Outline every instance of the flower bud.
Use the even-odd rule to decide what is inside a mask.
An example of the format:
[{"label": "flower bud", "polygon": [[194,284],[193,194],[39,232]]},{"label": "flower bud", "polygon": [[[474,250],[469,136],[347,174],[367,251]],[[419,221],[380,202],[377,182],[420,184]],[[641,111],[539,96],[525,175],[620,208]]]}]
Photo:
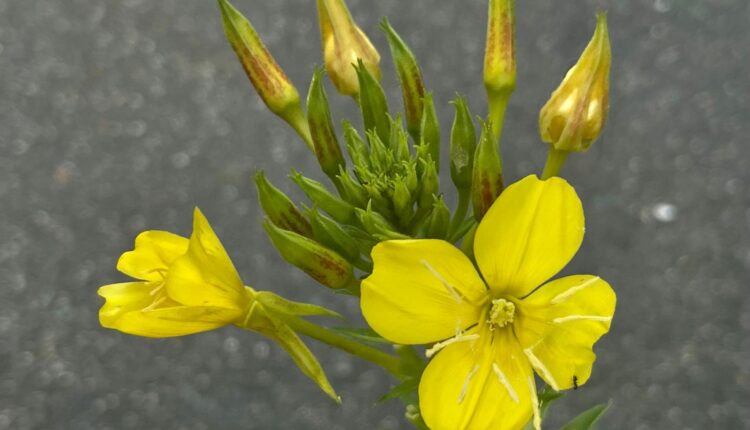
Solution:
[{"label": "flower bud", "polygon": [[314,204],[329,214],[337,221],[341,223],[348,223],[354,218],[354,208],[351,204],[332,194],[321,183],[305,177],[295,170],[293,170],[290,176],[291,180],[295,182]]},{"label": "flower bud", "polygon": [[413,214],[413,205],[414,201],[409,191],[407,184],[403,178],[400,178],[394,181],[393,204],[396,215],[401,225],[407,225]]},{"label": "flower bud", "polygon": [[286,261],[302,270],[314,279],[323,285],[335,289],[345,288],[354,281],[352,265],[337,253],[310,239],[293,232],[278,228],[267,219],[263,225],[274,246]]},{"label": "flower bud", "polygon": [[353,205],[359,207],[363,207],[366,205],[368,197],[368,193],[345,169],[341,168],[337,178],[340,185],[340,193],[344,199]]},{"label": "flower bud", "polygon": [[269,182],[262,171],[257,171],[255,178],[255,182],[258,194],[258,198],[262,208],[267,217],[276,225],[284,229],[296,232],[304,236],[311,237],[313,231],[309,222],[289,198],[284,193]]},{"label": "flower bud", "polygon": [[379,83],[372,75],[360,59],[355,69],[359,82],[360,93],[359,94],[359,102],[362,114],[365,132],[375,130],[383,142],[388,140],[390,136],[390,120],[388,112],[387,100],[383,89]]},{"label": "flower bud", "polygon": [[447,237],[451,214],[449,209],[446,206],[441,195],[433,198],[433,207],[431,212],[425,220],[426,230],[426,237],[431,238],[444,239]]},{"label": "flower bud", "polygon": [[369,149],[355,128],[347,121],[343,121],[344,137],[348,152],[355,167],[355,170],[359,173],[370,169],[370,162]]},{"label": "flower bud", "polygon": [[451,177],[455,185],[458,190],[467,190],[471,185],[474,153],[476,145],[476,138],[474,125],[466,101],[463,97],[458,96],[453,103],[456,111],[451,131],[450,151],[451,157]]},{"label": "flower bud", "polygon": [[319,242],[337,252],[349,261],[357,261],[360,255],[359,248],[357,241],[348,234],[338,223],[322,214],[314,208],[311,208],[306,211],[311,223],[315,238]]},{"label": "flower bud", "polygon": [[514,0],[489,0],[488,20],[484,66],[484,84],[491,99],[493,95],[506,94],[506,98],[514,90],[516,81],[515,38],[515,21]]},{"label": "flower bud", "polygon": [[497,145],[492,137],[492,131],[490,123],[482,123],[482,130],[479,142],[475,152],[472,178],[471,193],[474,215],[478,222],[484,215],[503,190],[502,164]]},{"label": "flower bud", "polygon": [[290,124],[313,150],[307,123],[301,106],[299,93],[268,51],[255,30],[246,18],[226,0],[219,0],[220,7],[226,36],[230,44],[237,55],[248,77],[262,99],[270,110]]},{"label": "flower bud", "polygon": [[609,76],[611,56],[606,17],[605,13],[598,13],[595,33],[578,61],[567,73],[561,84],[552,94],[549,100],[540,111],[539,123],[542,140],[551,144],[557,151],[567,151],[584,152],[598,138],[605,123],[608,107]]},{"label": "flower bud", "polygon": [[366,210],[364,210],[359,208],[355,209],[357,218],[364,229],[371,235],[380,241],[385,240],[408,239],[409,237],[399,233],[393,225],[381,215],[374,211],[369,204]]},{"label": "flower bud", "polygon": [[391,119],[391,127],[390,125],[391,132],[389,140],[389,145],[393,152],[396,160],[401,161],[407,161],[411,160],[411,154],[409,148],[408,137],[404,131],[400,115],[397,115],[396,119]]},{"label": "flower bud", "polygon": [[409,48],[390,25],[385,17],[381,22],[381,28],[386,34],[396,70],[401,84],[405,115],[408,130],[415,142],[420,142],[420,137],[422,116],[425,91],[421,71],[415,57]]},{"label": "flower bud", "polygon": [[420,190],[418,200],[418,207],[423,211],[432,207],[433,197],[439,193],[439,179],[435,164],[432,160],[429,160],[424,162],[423,170],[420,179]]},{"label": "flower bud", "polygon": [[323,73],[322,69],[317,69],[314,73],[308,94],[307,103],[307,113],[308,123],[312,140],[315,150],[315,154],[323,171],[329,178],[334,179],[339,172],[340,167],[346,167],[346,162],[340,148],[333,125],[328,101],[322,80]]},{"label": "flower bud", "polygon": [[344,0],[317,0],[317,4],[324,57],[327,72],[339,93],[356,97],[360,90],[360,82],[352,65],[361,60],[364,66],[375,79],[380,79],[380,70],[379,65],[380,55],[370,41],[353,20]]},{"label": "flower bud", "polygon": [[440,128],[431,93],[427,93],[423,99],[424,107],[421,122],[421,144],[427,147],[428,151],[434,162],[436,170],[439,171],[440,161]]}]

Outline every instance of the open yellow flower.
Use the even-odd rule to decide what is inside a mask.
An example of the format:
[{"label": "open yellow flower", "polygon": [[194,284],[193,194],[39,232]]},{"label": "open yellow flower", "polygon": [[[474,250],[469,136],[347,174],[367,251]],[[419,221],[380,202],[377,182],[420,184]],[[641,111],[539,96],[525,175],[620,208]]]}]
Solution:
[{"label": "open yellow flower", "polygon": [[202,213],[196,208],[194,214],[193,233],[189,239],[164,231],[145,231],[136,238],[134,250],[123,254],[116,265],[119,271],[141,281],[112,284],[101,287],[97,293],[107,300],[98,313],[102,327],[115,329],[130,334],[149,337],[168,337],[198,333],[234,323],[246,313],[251,299],[249,294],[221,243]]},{"label": "open yellow flower", "polygon": [[580,246],[584,233],[584,217],[581,203],[574,189],[565,180],[555,177],[545,181],[529,176],[506,189],[488,211],[476,231],[474,251],[480,274],[469,259],[450,243],[439,240],[403,240],[381,242],[373,250],[374,271],[362,284],[362,311],[370,326],[388,340],[403,344],[436,344],[427,351],[428,358],[437,353],[425,370],[419,385],[420,409],[430,429],[520,429],[534,416],[535,427],[541,427],[533,370],[553,389],[560,390],[585,383],[589,378],[595,355],[592,351],[593,344],[609,329],[615,306],[615,294],[604,280],[592,275],[573,275],[545,283],[568,263]]}]

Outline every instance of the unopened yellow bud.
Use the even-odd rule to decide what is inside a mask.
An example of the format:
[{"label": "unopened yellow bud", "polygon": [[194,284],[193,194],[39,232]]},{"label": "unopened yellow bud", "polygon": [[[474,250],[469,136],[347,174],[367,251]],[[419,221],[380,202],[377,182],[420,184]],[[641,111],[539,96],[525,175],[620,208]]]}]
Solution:
[{"label": "unopened yellow bud", "polygon": [[605,13],[598,13],[595,33],[578,61],[568,72],[560,85],[552,94],[550,99],[540,111],[539,123],[542,140],[551,144],[555,150],[569,152],[573,151],[580,152],[586,151],[601,133],[605,122],[608,108],[609,74],[611,62],[611,54]]},{"label": "unopened yellow bud", "polygon": [[360,58],[371,75],[379,80],[381,75],[379,66],[380,55],[367,37],[353,20],[344,0],[317,0],[325,66],[329,76],[337,89],[340,93],[356,97],[359,92],[358,76],[353,66]]}]

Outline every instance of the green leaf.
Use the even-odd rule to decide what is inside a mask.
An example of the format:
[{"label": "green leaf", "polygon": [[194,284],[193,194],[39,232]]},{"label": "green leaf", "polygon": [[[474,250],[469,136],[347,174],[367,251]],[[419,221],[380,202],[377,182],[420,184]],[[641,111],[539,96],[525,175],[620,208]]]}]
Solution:
[{"label": "green leaf", "polygon": [[410,378],[398,385],[393,388],[380,398],[377,403],[382,403],[389,400],[399,398],[404,398],[413,394],[417,389],[419,385],[419,378]]},{"label": "green leaf", "polygon": [[611,405],[611,401],[605,404],[600,404],[593,407],[582,413],[575,418],[563,427],[562,430],[586,430],[593,429],[597,421],[601,418]]}]

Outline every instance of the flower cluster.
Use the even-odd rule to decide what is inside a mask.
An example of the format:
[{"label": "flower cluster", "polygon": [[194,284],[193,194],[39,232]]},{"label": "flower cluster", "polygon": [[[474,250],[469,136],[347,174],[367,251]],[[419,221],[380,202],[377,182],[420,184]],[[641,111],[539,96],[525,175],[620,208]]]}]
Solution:
[{"label": "flower cluster", "polygon": [[[489,0],[487,34],[483,79],[488,98],[487,113],[477,126],[463,96],[453,99],[455,114],[448,139],[442,137],[435,100],[427,88],[415,55],[385,18],[381,23],[401,87],[403,114],[393,113],[381,84],[380,54],[353,18],[343,0],[316,0],[325,67],[314,70],[305,102],[250,23],[228,0],[218,0],[226,36],[252,84],[270,110],[290,125],[315,156],[329,184],[320,183],[293,169],[289,177],[309,199],[308,205],[297,205],[260,171],[254,176],[258,199],[265,216],[263,228],[282,258],[327,288],[357,297],[369,328],[325,327],[306,320],[310,316],[342,317],[324,307],[296,302],[245,285],[204,215],[196,208],[191,238],[151,230],[137,236],[135,249],[122,255],[116,268],[139,281],[106,285],[98,293],[107,300],[100,311],[101,326],[140,336],[163,337],[186,335],[232,325],[270,337],[291,355],[298,367],[328,395],[339,401],[321,366],[299,336],[311,337],[385,368],[399,384],[384,398],[400,398],[406,407],[406,418],[417,427],[436,430],[541,428],[547,404],[561,391],[585,384],[592,374],[594,343],[609,330],[615,308],[616,296],[605,280],[593,275],[572,275],[549,281],[573,258],[584,238],[583,206],[572,186],[558,176],[570,152],[585,152],[601,133],[606,118],[610,54],[605,14],[599,13],[593,38],[539,114],[541,139],[551,145],[541,179],[532,174],[506,187],[500,145],[505,112],[516,85],[515,38],[515,8],[512,0]],[[327,76],[340,94],[352,97],[361,115],[362,131],[346,120],[337,134],[324,83]],[[442,141],[448,141],[450,177],[458,198],[455,208],[448,208],[440,184]],[[392,345],[387,352],[372,343]],[[587,414],[596,419],[603,407]],[[536,374],[547,388],[538,389]]]}]

